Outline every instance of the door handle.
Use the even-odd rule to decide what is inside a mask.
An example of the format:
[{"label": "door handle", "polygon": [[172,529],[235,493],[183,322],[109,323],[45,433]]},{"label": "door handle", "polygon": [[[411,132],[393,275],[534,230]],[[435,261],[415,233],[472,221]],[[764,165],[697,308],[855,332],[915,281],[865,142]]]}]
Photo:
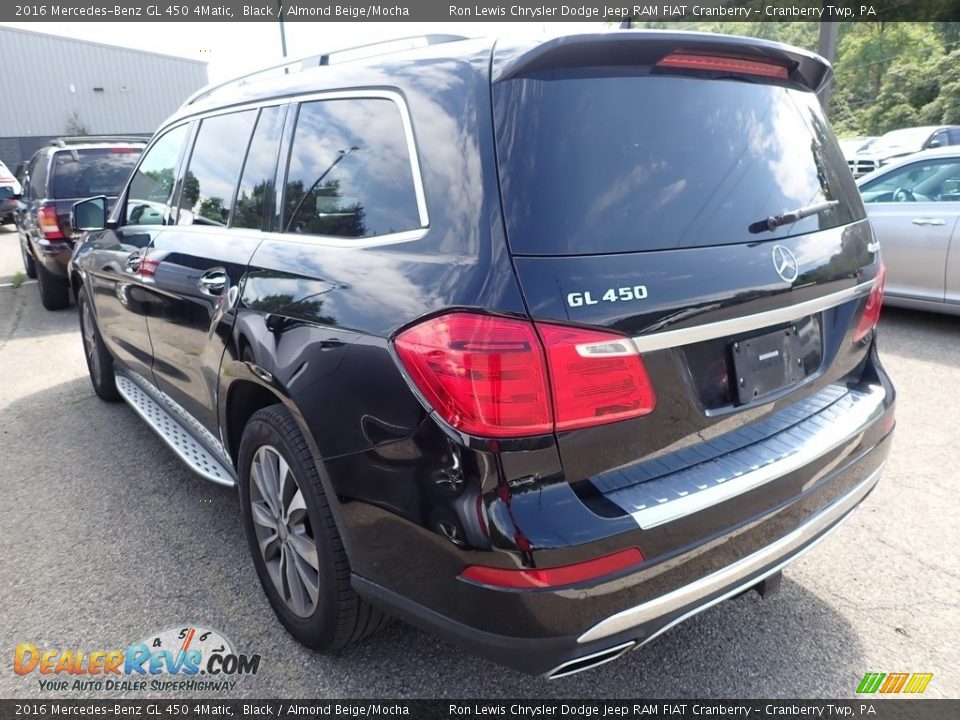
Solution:
[{"label": "door handle", "polygon": [[947,223],[944,219],[938,218],[916,218],[912,220],[913,224],[920,226],[943,226]]},{"label": "door handle", "polygon": [[142,256],[138,251],[128,256],[125,262],[126,268],[129,272],[135,273],[139,272],[142,259]]},{"label": "door handle", "polygon": [[226,273],[222,270],[210,270],[202,275],[199,279],[198,284],[202,291],[212,295],[220,295],[226,287],[228,279]]}]

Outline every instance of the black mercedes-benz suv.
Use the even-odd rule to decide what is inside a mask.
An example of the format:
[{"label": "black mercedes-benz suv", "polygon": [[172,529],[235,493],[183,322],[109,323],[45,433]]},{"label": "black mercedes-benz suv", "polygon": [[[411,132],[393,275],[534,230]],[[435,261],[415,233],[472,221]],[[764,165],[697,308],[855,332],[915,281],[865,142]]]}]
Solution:
[{"label": "black mercedes-benz suv", "polygon": [[856,186],[813,93],[830,79],[830,66],[816,55],[774,43],[707,34],[623,31],[523,43],[442,37],[321,56],[199,92],[157,132],[112,211],[97,197],[74,206],[74,225],[89,233],[70,266],[90,375],[102,399],[124,398],[201,477],[239,488],[241,515],[258,576],[281,622],[297,640],[315,649],[341,648],[397,615],[512,667],[557,678],[607,662],[708,606],[752,588],[773,591],[783,568],[836,528],[873,489],[887,454],[894,425],[894,391],[877,358],[876,335],[885,271]]}]

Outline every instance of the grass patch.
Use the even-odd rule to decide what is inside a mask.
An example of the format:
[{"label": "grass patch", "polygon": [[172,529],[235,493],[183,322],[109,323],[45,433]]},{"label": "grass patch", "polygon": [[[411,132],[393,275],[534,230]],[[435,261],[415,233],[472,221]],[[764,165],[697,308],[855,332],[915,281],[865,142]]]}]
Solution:
[{"label": "grass patch", "polygon": [[15,290],[19,289],[25,280],[26,276],[23,271],[18,271],[14,276],[11,282],[11,287]]}]

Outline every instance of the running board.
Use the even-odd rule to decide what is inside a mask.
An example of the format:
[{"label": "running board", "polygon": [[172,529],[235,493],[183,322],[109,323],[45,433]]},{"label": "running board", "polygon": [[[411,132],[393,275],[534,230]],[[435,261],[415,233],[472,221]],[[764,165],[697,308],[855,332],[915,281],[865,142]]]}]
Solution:
[{"label": "running board", "polygon": [[183,425],[132,380],[118,373],[116,377],[116,386],[119,393],[130,406],[194,472],[206,479],[218,484],[233,487],[236,483],[234,473],[221,462],[185,429]]}]

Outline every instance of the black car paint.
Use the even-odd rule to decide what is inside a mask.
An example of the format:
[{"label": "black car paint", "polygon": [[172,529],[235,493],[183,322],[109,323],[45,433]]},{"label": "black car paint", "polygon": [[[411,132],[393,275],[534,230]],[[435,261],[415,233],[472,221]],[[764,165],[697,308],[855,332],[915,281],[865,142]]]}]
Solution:
[{"label": "black car paint", "polygon": [[[144,376],[188,410],[235,458],[241,429],[234,417],[240,407],[266,398],[290,408],[315,456],[353,568],[355,589],[374,602],[509,665],[544,673],[560,661],[613,644],[623,637],[578,647],[575,636],[604,617],[685,584],[779,538],[881,466],[888,449],[894,394],[870,343],[852,343],[849,328],[865,302],[862,298],[823,313],[824,361],[800,389],[744,407],[703,409],[714,389],[696,379],[697,345],[653,352],[643,357],[658,392],[657,410],[650,416],[594,428],[528,438],[493,440],[465,436],[429,412],[405,378],[390,341],[409,324],[452,308],[610,328],[633,336],[784,307],[871,280],[878,266],[866,247],[873,239],[865,221],[779,241],[803,258],[801,276],[793,286],[779,279],[771,266],[769,241],[675,251],[568,257],[510,257],[501,213],[490,89],[491,52],[495,74],[524,56],[508,46],[499,58],[488,40],[459,43],[456,56],[434,51],[337,67],[329,74],[281,77],[271,83],[270,100],[330,89],[391,89],[404,96],[411,115],[431,222],[422,237],[412,242],[351,249],[276,231],[276,218],[268,219],[262,232],[155,226],[92,232],[73,258],[74,283],[91,286],[104,339],[121,364]],[[858,439],[784,479],[666,526],[641,531],[628,514],[598,514],[584,502],[584,481],[609,469],[656,455],[666,447],[743,426],[831,383],[878,384],[888,389],[885,416]],[[559,591],[516,592],[487,588],[457,579],[464,566],[547,567],[585,560],[636,545],[648,559],[641,566],[596,584]],[[571,308],[564,302],[568,288],[644,283],[657,291],[638,304]],[[224,270],[229,280],[222,294],[203,295],[195,281],[211,269]],[[219,107],[261,99],[251,87],[241,86]],[[647,638],[681,614],[632,630],[628,639]],[[153,276],[126,262],[133,255],[158,262]],[[174,122],[213,108],[198,103]],[[199,255],[201,237],[211,250]]]}]

